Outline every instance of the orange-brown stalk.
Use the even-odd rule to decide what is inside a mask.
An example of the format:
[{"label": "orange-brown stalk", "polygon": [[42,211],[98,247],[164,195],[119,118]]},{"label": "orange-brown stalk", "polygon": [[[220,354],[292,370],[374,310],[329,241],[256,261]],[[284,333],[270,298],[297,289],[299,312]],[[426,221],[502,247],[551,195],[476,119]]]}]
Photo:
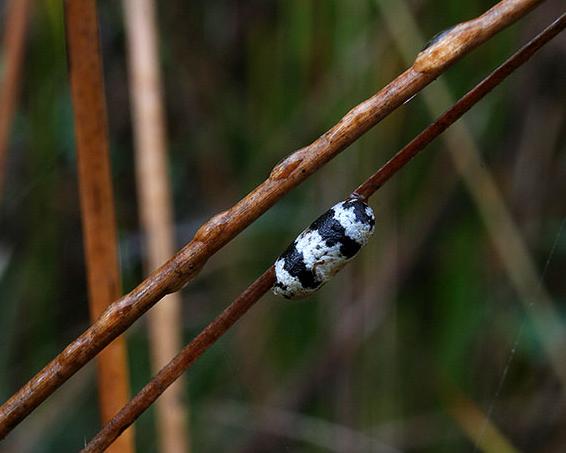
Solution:
[{"label": "orange-brown stalk", "polygon": [[[137,394],[91,441],[81,452],[86,453],[99,452],[112,443],[113,439],[129,426],[158,398],[161,393],[185,371],[218,339],[248,311],[275,283],[274,266],[272,265],[194,339]],[[566,27],[566,13],[557,20],[485,78],[433,123],[424,130],[354,191],[353,193],[366,199],[376,192],[382,185],[407,164],[419,152],[457,120],[519,67],[528,61],[532,55]]]},{"label": "orange-brown stalk", "polygon": [[[77,148],[80,197],[87,270],[90,314],[93,322],[101,315],[111,302],[120,296],[120,278],[118,262],[114,207],[107,135],[107,121],[98,30],[96,5],[94,0],[73,0],[66,3],[65,9],[71,90],[74,113]],[[129,382],[125,338],[118,338],[109,344],[100,354],[97,364],[101,420],[106,423],[129,398]],[[113,447],[114,452],[133,452],[133,431],[129,430],[121,436]]]},{"label": "orange-brown stalk", "polygon": [[389,114],[425,87],[463,56],[524,15],[543,0],[503,0],[477,18],[469,21],[445,34],[431,46],[419,54],[413,65],[373,96],[352,109],[333,127],[314,142],[292,154],[275,167],[268,178],[234,206],[212,218],[199,229],[192,241],[130,292],[111,305],[95,323],[30,380],[0,408],[0,439],[6,434],[107,344],[122,333],[145,312],[166,295],[179,290],[195,276],[210,257],[234,238],[293,188],[297,186]]},{"label": "orange-brown stalk", "polygon": [[27,24],[30,10],[30,0],[9,0],[6,5],[5,25],[2,57],[4,69],[1,80],[0,91],[0,199],[3,192],[7,151],[11,126],[19,89],[23,55]]},{"label": "orange-brown stalk", "polygon": [[[138,205],[147,248],[146,269],[153,271],[174,254],[174,232],[170,186],[167,165],[165,116],[163,106],[159,64],[157,23],[155,15],[155,4],[153,0],[123,0],[128,45],[133,127],[135,134],[135,154],[137,177]],[[181,314],[181,298],[177,292],[165,297],[163,303],[155,307],[149,314],[148,321],[152,368],[155,373],[168,363],[182,347]],[[161,453],[189,453],[189,448],[187,428],[188,412],[184,400],[184,382],[182,379],[175,382],[161,397],[156,405],[157,430]]]}]

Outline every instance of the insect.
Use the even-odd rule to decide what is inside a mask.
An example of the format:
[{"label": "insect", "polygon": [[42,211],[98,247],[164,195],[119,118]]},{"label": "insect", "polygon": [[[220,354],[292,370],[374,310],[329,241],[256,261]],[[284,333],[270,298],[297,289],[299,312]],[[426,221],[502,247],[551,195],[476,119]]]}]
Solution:
[{"label": "insect", "polygon": [[275,262],[276,283],[273,288],[273,292],[288,299],[297,299],[307,297],[316,291],[346,265],[368,241],[374,230],[375,218],[373,211],[363,200],[357,197],[352,197],[335,205],[317,219],[294,240],[280,257]]}]

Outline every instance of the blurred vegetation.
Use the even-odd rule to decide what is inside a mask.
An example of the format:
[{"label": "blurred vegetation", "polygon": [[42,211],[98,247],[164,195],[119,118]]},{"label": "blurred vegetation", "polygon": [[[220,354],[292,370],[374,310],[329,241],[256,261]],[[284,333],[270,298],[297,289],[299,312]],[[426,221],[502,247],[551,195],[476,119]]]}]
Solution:
[{"label": "blurred vegetation", "polygon": [[[371,201],[379,220],[374,240],[349,267],[309,301],[289,304],[269,295],[191,369],[186,387],[192,407],[191,427],[195,452],[236,451],[370,451],[371,439],[405,450],[423,452],[462,451],[484,441],[480,424],[474,437],[466,434],[452,411],[457,391],[473,401],[519,451],[563,451],[566,446],[566,408],[558,382],[467,192],[458,182],[442,141],[437,141]],[[291,151],[305,145],[335,123],[347,110],[382,87],[405,68],[374,0],[265,0],[197,2],[170,0],[159,3],[160,35],[178,246],[188,241],[204,220],[235,202],[266,177],[272,166]],[[76,174],[73,121],[68,82],[62,1],[35,1],[28,38],[20,99],[9,146],[8,170],[0,214],[0,398],[4,400],[87,326],[88,314]],[[545,285],[562,317],[566,301],[566,204],[566,167],[564,111],[566,106],[566,39],[560,36],[464,117],[520,228]],[[186,342],[251,282],[311,220],[344,196],[431,121],[424,104],[418,95],[288,196],[210,261],[197,280],[183,290],[183,329]],[[101,32],[124,291],[132,288],[143,278],[141,241],[137,214],[123,21],[120,2],[99,2]],[[76,376],[9,436],[18,451],[49,452],[74,451],[99,430],[93,366]],[[458,97],[562,11],[558,1],[549,1],[511,29],[505,30],[442,76]],[[418,1],[410,5],[426,37],[488,9],[494,1]],[[127,333],[133,390],[138,390],[150,377],[146,330],[141,320]],[[136,424],[138,452],[157,451],[151,409]],[[343,321],[354,308],[362,315],[353,328]],[[345,341],[334,341],[338,327],[346,331]]]}]

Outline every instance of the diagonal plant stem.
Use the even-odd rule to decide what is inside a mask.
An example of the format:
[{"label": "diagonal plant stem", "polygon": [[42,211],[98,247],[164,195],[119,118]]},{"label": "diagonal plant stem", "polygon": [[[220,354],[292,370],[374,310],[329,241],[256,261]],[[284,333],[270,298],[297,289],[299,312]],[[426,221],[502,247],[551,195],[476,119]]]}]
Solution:
[{"label": "diagonal plant stem", "polygon": [[[100,54],[96,5],[94,0],[74,0],[65,4],[70,73],[71,91],[74,113],[77,150],[81,213],[83,228],[88,284],[90,316],[94,322],[121,292],[115,217],[107,134],[107,119],[103,85],[102,64]],[[98,389],[102,424],[108,421],[129,398],[129,380],[125,337],[114,340],[102,351],[97,362]],[[112,448],[114,452],[130,452],[134,450],[133,430],[127,430]]]},{"label": "diagonal plant stem", "polygon": [[295,152],[275,167],[268,178],[233,207],[213,217],[198,230],[192,241],[130,292],[111,305],[94,324],[68,346],[29,381],[0,408],[0,439],[15,426],[112,340],[121,334],[136,320],[164,296],[180,289],[194,277],[210,257],[234,238],[293,188],[297,186],[394,110],[416,94],[463,56],[526,14],[543,0],[502,0],[481,16],[461,24],[418,55],[413,65],[376,94],[352,109],[333,127],[310,145]]},{"label": "diagonal plant stem", "polygon": [[[271,266],[243,292],[215,319],[198,335],[194,338],[188,346],[172,360],[111,420],[85,448],[82,452],[95,452],[104,451],[122,431],[134,422],[137,417],[155,401],[168,386],[172,383],[201,355],[249,310],[273,285],[275,278],[274,266]],[[130,406],[135,407],[137,412],[132,413]]]},{"label": "diagonal plant stem", "polygon": [[[128,41],[132,111],[135,135],[136,176],[141,222],[147,245],[147,270],[154,270],[174,253],[174,236],[173,213],[167,161],[167,145],[165,119],[159,63],[157,21],[154,0],[124,0],[123,5]],[[167,296],[162,304],[154,308],[149,314],[148,322],[152,368],[155,373],[170,361],[182,346],[181,315],[181,297],[177,292]],[[160,453],[190,453],[187,426],[188,407],[184,400],[184,382],[181,378],[166,391],[156,405],[156,419]]]},{"label": "diagonal plant stem", "polygon": [[0,92],[0,200],[3,192],[6,169],[7,150],[10,130],[18,96],[27,24],[30,13],[30,0],[8,0],[6,4],[5,27],[2,58],[4,69],[1,75]]},{"label": "diagonal plant stem", "polygon": [[[275,283],[274,266],[272,265],[214,320],[141,390],[91,441],[82,452],[84,453],[101,451],[112,443],[113,439],[134,422],[158,397],[176,379],[203,353],[258,301]],[[566,13],[548,27],[530,42],[512,56],[471,90],[439,118],[402,149],[380,169],[353,192],[367,199],[429,143],[438,136],[521,65],[525,63],[534,53],[566,27]]]},{"label": "diagonal plant stem", "polygon": [[[442,391],[442,396],[446,410],[457,423],[468,439],[484,452],[489,453],[493,452],[502,453],[518,453],[518,451],[508,439],[503,436],[499,429],[492,423],[488,419],[486,415],[475,401],[473,400],[460,389],[454,385],[444,384]],[[478,427],[487,422],[481,445],[477,441],[477,433]]]},{"label": "diagonal plant stem", "polygon": [[[547,291],[540,281],[536,267],[523,240],[522,235],[515,223],[494,178],[486,167],[472,135],[463,123],[457,123],[443,137],[447,145],[453,164],[464,183],[479,212],[509,278],[526,310],[533,322],[541,343],[558,378],[566,386],[566,362],[564,358],[564,349],[566,345],[566,337],[564,327]],[[388,28],[406,61],[410,61],[416,43],[423,42],[417,23],[405,1],[388,2],[377,0]],[[433,117],[441,113],[443,105],[453,104],[453,99],[445,81],[439,80],[423,94],[425,103]]]}]

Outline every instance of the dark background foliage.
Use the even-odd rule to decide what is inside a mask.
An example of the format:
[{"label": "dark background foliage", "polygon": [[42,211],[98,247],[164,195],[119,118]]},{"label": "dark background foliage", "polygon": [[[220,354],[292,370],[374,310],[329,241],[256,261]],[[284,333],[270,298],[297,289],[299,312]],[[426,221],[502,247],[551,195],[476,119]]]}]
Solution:
[{"label": "dark background foliage", "polygon": [[[490,422],[520,451],[564,451],[566,412],[559,383],[513,283],[508,276],[475,203],[455,172],[445,141],[437,140],[371,200],[378,218],[375,238],[353,263],[309,301],[291,304],[269,295],[187,373],[194,451],[379,451],[380,442],[408,451],[471,451],[475,442],[490,447]],[[272,166],[288,153],[314,140],[354,105],[371,95],[407,67],[375,1],[299,0],[189,2],[185,0],[158,1],[162,62],[178,246],[188,242],[201,222],[231,205],[266,177]],[[10,142],[7,177],[0,213],[0,399],[5,399],[88,325],[88,313],[77,185],[73,123],[68,81],[62,1],[36,1],[27,44],[21,95]],[[463,120],[503,195],[558,314],[564,320],[566,248],[566,166],[564,114],[566,95],[566,39],[561,35],[467,115]],[[182,291],[184,340],[188,341],[261,272],[312,219],[345,196],[432,119],[421,94],[394,113],[282,201],[212,259],[197,280]],[[98,2],[124,292],[143,279],[143,249],[137,213],[123,18],[119,2]],[[77,375],[9,436],[21,451],[46,452],[74,451],[96,432],[99,425],[92,365]],[[457,98],[562,11],[558,1],[551,1],[465,58],[441,78]],[[418,1],[409,5],[425,37],[487,10],[493,1]],[[141,320],[127,333],[133,390],[138,390],[150,376],[145,325]],[[138,452],[156,451],[152,409],[136,423]]]}]

